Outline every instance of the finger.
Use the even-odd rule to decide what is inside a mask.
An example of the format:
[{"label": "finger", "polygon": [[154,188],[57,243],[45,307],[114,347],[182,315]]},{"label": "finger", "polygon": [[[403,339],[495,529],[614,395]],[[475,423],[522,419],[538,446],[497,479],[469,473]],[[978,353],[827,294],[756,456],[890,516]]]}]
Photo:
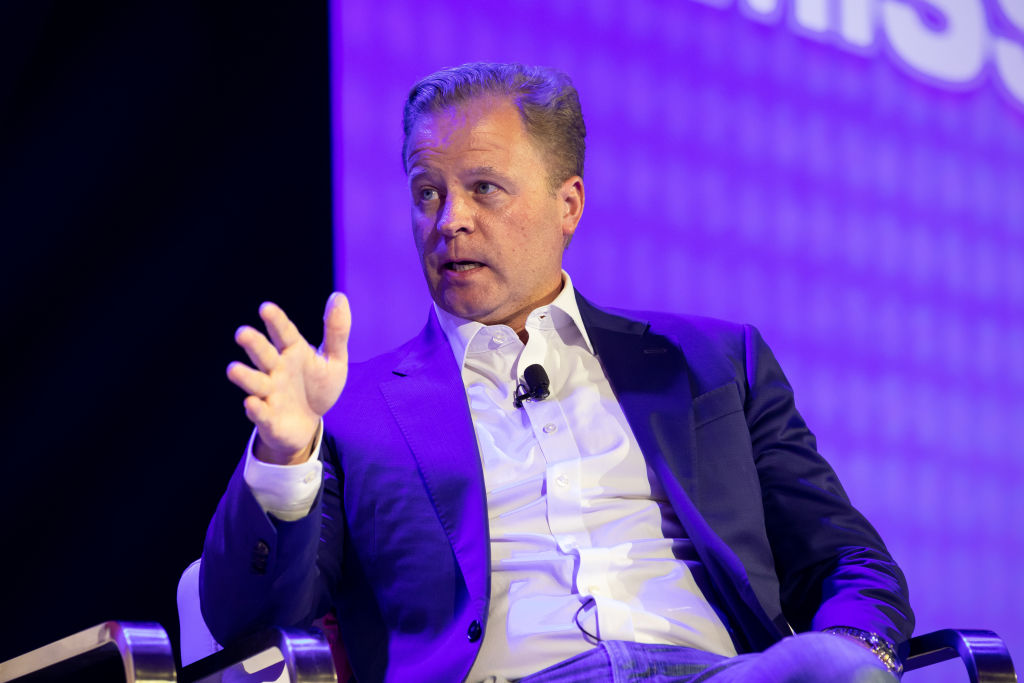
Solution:
[{"label": "finger", "polygon": [[349,303],[346,296],[339,292],[334,292],[328,299],[324,317],[324,333],[321,351],[328,359],[337,360],[343,360],[347,358],[347,346],[351,325],[351,313]]},{"label": "finger", "polygon": [[264,399],[269,395],[271,388],[271,379],[264,373],[249,367],[239,362],[231,362],[227,369],[227,376],[230,381],[248,394]]},{"label": "finger", "polygon": [[264,335],[254,328],[247,326],[240,326],[235,334],[235,342],[242,347],[251,361],[259,370],[270,373],[277,365],[280,357],[277,350]]},{"label": "finger", "polygon": [[264,424],[269,416],[269,408],[264,400],[250,394],[243,402],[247,418],[258,427],[262,424]]},{"label": "finger", "polygon": [[278,351],[282,351],[286,348],[296,343],[301,342],[306,343],[296,327],[280,307],[271,302],[265,302],[260,306],[259,313],[267,328],[271,340]]}]

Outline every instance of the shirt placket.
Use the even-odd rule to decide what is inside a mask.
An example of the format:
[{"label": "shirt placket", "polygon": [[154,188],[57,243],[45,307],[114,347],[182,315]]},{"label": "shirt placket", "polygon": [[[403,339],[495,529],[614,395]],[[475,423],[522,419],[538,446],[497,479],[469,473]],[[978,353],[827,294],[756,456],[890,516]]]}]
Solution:
[{"label": "shirt placket", "polygon": [[[547,400],[537,402],[529,401],[523,403],[531,426],[546,462],[545,485],[549,529],[561,552],[578,557],[573,589],[580,595],[592,597],[595,603],[599,631],[603,639],[633,639],[634,633],[631,611],[627,604],[615,599],[608,581],[613,562],[611,551],[605,548],[595,548],[583,517],[584,477],[580,450],[573,436],[569,421],[557,396],[553,393]],[[515,371],[519,377],[523,370],[534,363],[543,363],[547,350],[546,335],[540,330],[534,329],[517,362]]]}]

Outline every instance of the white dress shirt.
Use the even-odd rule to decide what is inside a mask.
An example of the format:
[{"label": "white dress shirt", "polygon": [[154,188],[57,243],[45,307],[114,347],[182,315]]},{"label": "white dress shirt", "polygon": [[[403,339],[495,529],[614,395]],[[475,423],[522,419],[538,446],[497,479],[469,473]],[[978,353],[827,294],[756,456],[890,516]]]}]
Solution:
[{"label": "white dress shirt", "polygon": [[[489,615],[480,653],[466,680],[517,679],[594,647],[590,633],[602,639],[684,645],[728,656],[737,654],[726,628],[698,586],[705,570],[642,454],[587,336],[568,274],[563,274],[564,288],[552,303],[532,311],[526,323],[527,344],[505,324],[488,326],[453,316],[435,306],[438,319],[460,365],[483,467],[490,530],[491,588]],[[281,519],[297,519],[307,514],[320,486],[320,462],[315,458],[300,466],[273,466],[254,459],[250,444],[244,476],[261,506]],[[512,398],[527,366],[542,364],[550,380],[550,397],[514,408]]]},{"label": "white dress shirt", "polygon": [[[735,655],[733,643],[721,620],[700,591],[693,575],[704,571],[693,548],[643,456],[586,333],[569,276],[564,274],[564,288],[552,304],[535,309],[527,318],[525,345],[511,327],[463,320],[436,308],[440,322],[460,364],[483,466],[489,519],[491,559],[491,596],[489,616],[480,654],[467,680],[480,680],[491,674],[513,680],[594,647],[582,628],[602,639],[685,645],[724,655]],[[550,397],[513,406],[514,392],[527,366],[542,364],[550,380]]]}]

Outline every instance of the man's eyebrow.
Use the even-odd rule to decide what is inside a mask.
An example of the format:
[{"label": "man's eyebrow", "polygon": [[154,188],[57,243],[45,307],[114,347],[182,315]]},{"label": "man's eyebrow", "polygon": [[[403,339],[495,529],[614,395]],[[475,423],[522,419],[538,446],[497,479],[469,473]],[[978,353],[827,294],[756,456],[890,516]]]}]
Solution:
[{"label": "man's eyebrow", "polygon": [[409,170],[408,175],[408,180],[410,183],[422,176],[427,175],[431,172],[429,170],[422,167],[418,167],[414,166]]},{"label": "man's eyebrow", "polygon": [[465,170],[461,175],[476,176],[494,176],[504,178],[507,176],[493,166],[477,166]]},{"label": "man's eyebrow", "polygon": [[[472,178],[481,176],[498,178],[507,180],[508,176],[493,166],[486,165],[467,168],[458,173],[464,178]],[[415,165],[408,171],[407,180],[410,184],[414,182],[422,176],[430,176],[434,174],[431,169]]]}]

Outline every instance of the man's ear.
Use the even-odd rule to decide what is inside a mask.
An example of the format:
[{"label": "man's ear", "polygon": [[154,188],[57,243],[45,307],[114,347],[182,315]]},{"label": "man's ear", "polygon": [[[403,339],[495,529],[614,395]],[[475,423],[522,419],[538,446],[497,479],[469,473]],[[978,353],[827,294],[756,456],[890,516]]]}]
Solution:
[{"label": "man's ear", "polygon": [[566,248],[571,239],[582,216],[585,199],[585,195],[583,179],[579,176],[572,176],[563,182],[557,191],[557,195],[562,209],[561,226]]}]

